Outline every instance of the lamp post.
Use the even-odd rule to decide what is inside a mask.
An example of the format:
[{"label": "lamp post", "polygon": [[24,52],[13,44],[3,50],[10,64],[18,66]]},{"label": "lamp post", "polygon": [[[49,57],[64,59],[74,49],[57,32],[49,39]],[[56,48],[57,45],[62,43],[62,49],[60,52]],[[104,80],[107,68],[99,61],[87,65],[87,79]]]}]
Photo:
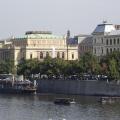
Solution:
[{"label": "lamp post", "polygon": [[66,41],[67,49],[67,62],[68,60],[68,50],[69,42],[70,34],[70,30],[68,30],[67,33]]}]

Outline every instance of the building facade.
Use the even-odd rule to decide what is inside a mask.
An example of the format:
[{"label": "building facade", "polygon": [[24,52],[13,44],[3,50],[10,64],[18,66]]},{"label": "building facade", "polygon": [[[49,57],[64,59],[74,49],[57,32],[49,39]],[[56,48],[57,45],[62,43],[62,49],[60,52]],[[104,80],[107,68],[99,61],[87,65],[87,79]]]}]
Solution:
[{"label": "building facade", "polygon": [[79,35],[75,36],[75,40],[76,38],[78,42],[78,54],[79,58],[85,54],[87,52],[91,52],[92,54],[93,46],[93,42],[92,35]]},{"label": "building facade", "polygon": [[103,56],[114,51],[120,51],[120,25],[117,25],[109,24],[105,22],[103,24],[99,24],[93,32],[92,34],[93,38],[93,54],[97,56]]},{"label": "building facade", "polygon": [[[52,57],[53,58],[61,58],[65,60],[77,60],[78,58],[78,45],[70,44],[68,44],[66,37],[67,36],[57,36],[52,34],[51,32],[47,31],[27,31],[24,36],[19,38],[13,38],[6,42],[4,41],[3,40],[1,44],[0,42],[0,53],[2,53],[2,55],[5,55],[5,51],[9,52],[9,54],[6,59],[6,57],[1,58],[3,57],[0,56],[1,61],[2,60],[9,59],[13,59],[15,61],[15,65],[16,65],[23,59],[32,59],[36,58],[41,61],[42,61],[48,56]],[[68,55],[68,59],[67,57]]]},{"label": "building facade", "polygon": [[101,24],[97,25],[97,26],[91,35],[78,35],[74,37],[78,40],[78,51],[79,57],[83,55],[85,54],[83,53],[90,52],[99,57],[106,55],[109,53],[112,53],[114,51],[120,51],[120,25],[116,25],[107,23],[108,22],[104,22]]}]

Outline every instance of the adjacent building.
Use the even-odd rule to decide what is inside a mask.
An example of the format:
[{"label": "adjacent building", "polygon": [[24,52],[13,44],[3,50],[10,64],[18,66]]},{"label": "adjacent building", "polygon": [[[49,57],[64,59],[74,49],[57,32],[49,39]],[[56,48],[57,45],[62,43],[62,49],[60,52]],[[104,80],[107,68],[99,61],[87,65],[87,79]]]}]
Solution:
[{"label": "adjacent building", "polygon": [[101,24],[97,25],[97,26],[91,35],[78,35],[74,37],[78,40],[78,51],[79,57],[83,55],[85,54],[83,53],[90,52],[99,57],[103,56],[114,51],[120,51],[120,25],[118,25],[110,24],[105,21]]},{"label": "adjacent building", "polygon": [[78,35],[74,37],[78,42],[78,53],[79,57],[78,55],[79,58],[85,54],[87,52],[91,52],[92,54],[93,46],[93,41],[92,37],[93,39],[92,35],[85,35],[82,34]]},{"label": "adjacent building", "polygon": [[96,29],[94,30],[92,34],[93,38],[93,54],[97,56],[103,56],[114,51],[120,51],[120,25],[116,25],[107,23],[108,22],[104,22],[101,24],[97,25]]}]

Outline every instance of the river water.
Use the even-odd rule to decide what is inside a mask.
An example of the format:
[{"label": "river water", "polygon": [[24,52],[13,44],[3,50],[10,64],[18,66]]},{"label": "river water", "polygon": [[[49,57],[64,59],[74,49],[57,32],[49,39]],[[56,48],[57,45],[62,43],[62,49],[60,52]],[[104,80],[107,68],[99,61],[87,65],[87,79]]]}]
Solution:
[{"label": "river water", "polygon": [[[116,103],[112,104],[102,104],[98,102],[99,98],[97,97],[93,97],[77,96],[73,96],[53,95],[16,95],[0,94],[0,120],[120,120],[120,104]],[[74,98],[76,102],[76,104],[72,104],[69,106],[59,105],[55,105],[53,102],[56,97],[67,97]]]}]

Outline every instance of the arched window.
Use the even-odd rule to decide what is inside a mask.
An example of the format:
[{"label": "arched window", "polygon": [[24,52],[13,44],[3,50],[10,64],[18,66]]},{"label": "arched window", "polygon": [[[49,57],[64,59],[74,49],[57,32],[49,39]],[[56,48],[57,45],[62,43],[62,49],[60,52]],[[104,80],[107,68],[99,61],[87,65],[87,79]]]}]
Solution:
[{"label": "arched window", "polygon": [[110,53],[112,53],[112,48],[110,48]]},{"label": "arched window", "polygon": [[65,52],[62,52],[62,56],[63,60],[65,56],[64,53]]},{"label": "arched window", "polygon": [[57,52],[57,58],[60,58],[60,52]]},{"label": "arched window", "polygon": [[112,45],[112,39],[110,39],[110,45]]},{"label": "arched window", "polygon": [[72,59],[74,59],[74,53],[72,53]]},{"label": "arched window", "polygon": [[40,59],[43,59],[43,52],[40,52]]}]

